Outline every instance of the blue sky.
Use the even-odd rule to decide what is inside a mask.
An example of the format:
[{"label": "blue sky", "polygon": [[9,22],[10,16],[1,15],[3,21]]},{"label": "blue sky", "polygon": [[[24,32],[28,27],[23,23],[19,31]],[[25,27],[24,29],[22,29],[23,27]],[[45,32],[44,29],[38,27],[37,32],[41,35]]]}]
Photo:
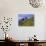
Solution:
[{"label": "blue sky", "polygon": [[18,17],[19,20],[26,17],[29,18],[30,18],[34,15],[32,14],[19,14]]}]

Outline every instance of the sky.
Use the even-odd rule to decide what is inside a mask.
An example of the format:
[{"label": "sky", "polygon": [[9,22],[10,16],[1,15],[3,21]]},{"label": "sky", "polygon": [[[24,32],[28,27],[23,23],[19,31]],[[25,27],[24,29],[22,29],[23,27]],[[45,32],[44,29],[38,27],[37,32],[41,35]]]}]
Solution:
[{"label": "sky", "polygon": [[28,18],[32,18],[33,14],[19,14],[18,17],[19,20],[26,17]]}]

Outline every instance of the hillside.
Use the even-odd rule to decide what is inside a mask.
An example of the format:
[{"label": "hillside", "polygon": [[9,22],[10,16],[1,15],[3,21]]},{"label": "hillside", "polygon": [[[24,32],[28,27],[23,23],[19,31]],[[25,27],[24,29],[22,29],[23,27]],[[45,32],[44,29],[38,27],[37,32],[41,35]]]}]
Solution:
[{"label": "hillside", "polygon": [[20,24],[18,25],[23,26],[33,26],[34,24],[34,20],[30,19],[26,19],[28,20],[20,21]]}]

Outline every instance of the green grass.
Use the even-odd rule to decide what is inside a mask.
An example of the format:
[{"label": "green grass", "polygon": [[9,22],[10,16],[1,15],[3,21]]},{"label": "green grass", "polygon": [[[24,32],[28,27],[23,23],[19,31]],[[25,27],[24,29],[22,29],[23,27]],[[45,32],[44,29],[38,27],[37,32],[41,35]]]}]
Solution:
[{"label": "green grass", "polygon": [[34,20],[30,19],[28,19],[24,21],[19,25],[22,26],[34,26]]}]

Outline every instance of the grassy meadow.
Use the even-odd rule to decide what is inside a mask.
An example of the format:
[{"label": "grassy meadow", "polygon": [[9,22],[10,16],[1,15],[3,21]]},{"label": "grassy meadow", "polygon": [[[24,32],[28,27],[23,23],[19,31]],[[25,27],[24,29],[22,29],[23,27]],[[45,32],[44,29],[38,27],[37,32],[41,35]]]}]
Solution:
[{"label": "grassy meadow", "polygon": [[19,20],[19,26],[34,26],[34,17],[33,14],[31,18],[29,15],[30,18],[27,17],[26,19],[26,17]]}]

